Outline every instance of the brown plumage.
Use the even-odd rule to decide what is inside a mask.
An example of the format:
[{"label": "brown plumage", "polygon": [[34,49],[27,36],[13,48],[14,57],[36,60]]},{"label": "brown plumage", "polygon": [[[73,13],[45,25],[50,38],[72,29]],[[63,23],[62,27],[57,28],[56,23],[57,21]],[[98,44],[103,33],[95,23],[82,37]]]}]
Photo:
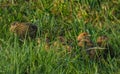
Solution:
[{"label": "brown plumage", "polygon": [[106,36],[99,36],[97,39],[97,45],[99,46],[90,48],[87,49],[87,53],[88,53],[90,58],[93,59],[100,59],[103,55],[104,59],[108,53],[107,45],[108,37]]},{"label": "brown plumage", "polygon": [[37,26],[30,23],[20,22],[13,22],[12,24],[11,22],[10,28],[10,32],[12,32],[16,34],[21,38],[19,39],[24,39],[29,37],[33,39],[34,38],[36,37],[37,30]]},{"label": "brown plumage", "polygon": [[104,52],[105,48],[98,47],[94,47],[94,45],[90,38],[90,35],[86,32],[82,32],[84,33],[80,33],[78,37],[77,36],[78,46],[79,46],[86,49],[86,53],[88,54],[89,58],[94,59],[95,58],[99,58],[102,54]]},{"label": "brown plumage", "polygon": [[115,56],[115,53],[113,49],[112,45],[110,45],[108,41],[109,41],[109,38],[107,36],[103,35],[104,36],[99,36],[97,39],[97,44],[99,47],[106,48],[105,52],[104,50],[104,56],[103,54],[104,58],[107,58],[108,54],[111,58]]},{"label": "brown plumage", "polygon": [[83,47],[87,47],[88,48],[93,46],[93,44],[91,40],[90,39],[90,35],[86,32],[82,32],[84,33],[80,33],[78,37],[77,36],[78,46]]},{"label": "brown plumage", "polygon": [[106,47],[107,46],[108,38],[107,36],[99,36],[97,39],[97,45],[101,47]]}]

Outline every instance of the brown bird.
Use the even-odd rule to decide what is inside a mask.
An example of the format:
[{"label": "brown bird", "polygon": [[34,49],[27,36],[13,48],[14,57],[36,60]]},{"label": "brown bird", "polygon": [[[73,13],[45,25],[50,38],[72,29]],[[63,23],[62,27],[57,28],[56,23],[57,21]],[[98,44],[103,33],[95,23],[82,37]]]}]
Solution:
[{"label": "brown bird", "polygon": [[115,51],[113,49],[112,45],[111,45],[108,43],[109,39],[107,36],[103,35],[104,36],[99,36],[97,39],[97,44],[99,47],[106,48],[104,51],[104,55],[103,53],[104,58],[107,58],[108,54],[111,58],[115,56]]},{"label": "brown bird", "polygon": [[87,49],[87,53],[88,53],[90,58],[93,59],[100,59],[102,57],[100,56],[106,57],[107,52],[106,54],[107,50],[108,52],[107,45],[108,37],[106,36],[99,36],[97,39],[97,45],[99,46],[90,48]]},{"label": "brown bird", "polygon": [[[84,33],[80,33],[78,37],[77,36],[78,46],[79,46],[85,49],[85,54],[86,52],[89,57],[90,58],[94,58],[96,55],[96,50],[93,50],[97,48],[93,48],[95,47],[92,45],[94,45],[90,38],[90,34],[86,33],[88,32],[82,32]],[[85,56],[84,53],[83,55]],[[92,49],[91,50],[91,48],[92,48]],[[83,50],[83,52],[84,52],[84,51]]]},{"label": "brown bird", "polygon": [[108,37],[106,36],[99,36],[97,39],[97,45],[101,47],[107,47]]},{"label": "brown bird", "polygon": [[78,46],[85,48],[83,47],[87,47],[88,48],[93,46],[93,44],[91,40],[90,39],[90,35],[86,32],[82,32],[84,33],[80,33],[78,37],[77,36]]},{"label": "brown bird", "polygon": [[18,38],[19,36],[21,40],[22,38],[22,40],[29,37],[32,39],[36,37],[37,30],[37,26],[30,23],[22,22],[14,22],[10,24],[10,32],[12,32],[16,34],[17,36],[18,34]]}]

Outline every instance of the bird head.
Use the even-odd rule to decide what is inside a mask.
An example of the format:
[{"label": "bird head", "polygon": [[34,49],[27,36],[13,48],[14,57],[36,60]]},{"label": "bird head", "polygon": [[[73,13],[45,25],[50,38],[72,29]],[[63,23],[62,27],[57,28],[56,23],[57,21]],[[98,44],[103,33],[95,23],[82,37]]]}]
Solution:
[{"label": "bird head", "polygon": [[101,36],[97,38],[97,44],[100,46],[106,45],[107,40],[108,42],[108,37],[106,36]]},{"label": "bird head", "polygon": [[82,41],[81,40],[86,38],[90,36],[91,35],[86,32],[82,32],[84,33],[80,33],[77,38],[78,41]]},{"label": "bird head", "polygon": [[17,26],[19,23],[18,22],[14,22],[10,24],[10,30],[9,28],[10,32],[15,32],[15,30]]}]

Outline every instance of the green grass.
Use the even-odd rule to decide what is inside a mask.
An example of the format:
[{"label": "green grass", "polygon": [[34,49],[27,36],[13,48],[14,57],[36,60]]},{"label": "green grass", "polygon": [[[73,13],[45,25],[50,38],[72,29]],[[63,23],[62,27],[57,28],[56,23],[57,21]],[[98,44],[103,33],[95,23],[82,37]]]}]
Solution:
[{"label": "green grass", "polygon": [[[0,0],[0,74],[26,74],[24,73],[31,74],[119,74],[120,72],[120,55],[119,57],[120,52],[119,47],[120,49],[119,43],[120,45],[120,17],[119,13],[120,7],[120,1],[118,0],[101,0],[99,3],[99,0],[92,1],[86,0],[53,0],[39,0],[37,1],[31,0],[27,2],[22,0],[16,1],[12,0],[10,3],[8,0]],[[96,38],[101,35],[106,35],[110,38],[108,42],[111,46],[113,50],[114,56],[115,57],[109,57],[105,60],[106,59],[96,60],[92,60],[90,59],[80,51],[81,48],[77,46],[77,44],[76,37],[77,37],[79,33],[83,32],[85,31],[91,34],[91,38],[94,43],[96,42]],[[10,23],[14,21],[27,22],[35,23],[38,27],[37,38],[41,38],[41,42],[39,46],[36,41],[27,41],[27,39],[24,43],[20,44],[18,38],[10,33],[9,31]],[[72,46],[72,53],[69,54],[65,49],[66,49],[63,45],[56,47],[52,45],[57,39],[58,36],[63,36],[68,42],[69,40],[68,45]],[[46,50],[45,44],[46,45],[45,39],[48,37],[51,45],[47,52]]]}]

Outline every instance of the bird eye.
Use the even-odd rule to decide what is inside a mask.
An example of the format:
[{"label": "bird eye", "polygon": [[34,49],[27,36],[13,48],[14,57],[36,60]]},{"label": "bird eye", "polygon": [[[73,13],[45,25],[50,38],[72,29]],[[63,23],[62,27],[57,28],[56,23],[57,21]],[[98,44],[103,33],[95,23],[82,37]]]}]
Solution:
[{"label": "bird eye", "polygon": [[88,34],[86,33],[83,34],[84,36]]}]

